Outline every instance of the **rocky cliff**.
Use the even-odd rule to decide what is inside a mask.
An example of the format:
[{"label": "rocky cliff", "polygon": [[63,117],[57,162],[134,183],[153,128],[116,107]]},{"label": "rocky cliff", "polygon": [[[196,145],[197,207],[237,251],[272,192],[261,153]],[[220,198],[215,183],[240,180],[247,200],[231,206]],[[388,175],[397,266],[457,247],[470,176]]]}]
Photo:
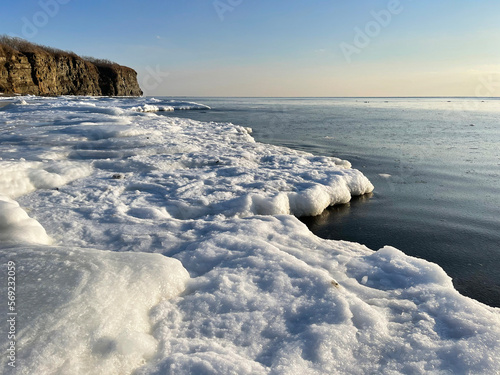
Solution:
[{"label": "rocky cliff", "polygon": [[137,73],[132,69],[115,63],[84,59],[71,52],[66,52],[31,44],[27,42],[16,40],[14,44],[11,40],[3,38],[0,42],[0,93],[9,94],[28,94],[49,96],[62,95],[126,96],[141,96],[142,92],[137,81]]}]

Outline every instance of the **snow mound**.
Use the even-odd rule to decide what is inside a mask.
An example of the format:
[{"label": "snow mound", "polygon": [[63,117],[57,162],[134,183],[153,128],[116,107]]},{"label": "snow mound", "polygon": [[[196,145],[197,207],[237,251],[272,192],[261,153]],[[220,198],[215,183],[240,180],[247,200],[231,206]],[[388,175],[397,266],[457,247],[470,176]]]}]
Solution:
[{"label": "snow mound", "polygon": [[0,194],[0,242],[23,242],[41,244],[50,244],[51,241],[45,230],[39,222],[34,219],[29,217],[27,213],[21,208],[17,202]]},{"label": "snow mound", "polygon": [[77,179],[88,176],[92,173],[92,167],[86,163],[62,161],[46,162],[37,162],[22,160],[12,161],[0,161],[0,194],[15,198],[33,191],[37,189],[52,189],[57,188]]},{"label": "snow mound", "polygon": [[[16,247],[4,249],[0,254],[2,265],[13,260],[16,264],[18,276],[16,302],[16,309],[22,316],[17,325],[17,374],[128,374],[154,356],[158,348],[158,341],[150,334],[153,327],[149,315],[150,310],[159,303],[179,295],[190,277],[179,261],[156,254],[134,253],[119,253],[87,249],[50,247]],[[6,366],[6,356],[2,356],[2,366]]]},{"label": "snow mound", "polygon": [[497,359],[500,354],[500,316],[498,311],[460,295],[453,287],[450,279],[439,266],[420,259],[412,258],[393,248],[387,247],[374,252],[358,244],[321,240],[312,235],[302,223],[289,216],[234,219],[224,223],[197,223],[191,234],[196,239],[182,252],[175,255],[193,276],[183,299],[161,303],[153,309],[154,335],[161,342],[165,342],[158,357],[139,370],[138,374],[236,373],[241,374],[327,374],[344,373],[355,374],[378,373],[382,374],[497,373],[500,369]]}]

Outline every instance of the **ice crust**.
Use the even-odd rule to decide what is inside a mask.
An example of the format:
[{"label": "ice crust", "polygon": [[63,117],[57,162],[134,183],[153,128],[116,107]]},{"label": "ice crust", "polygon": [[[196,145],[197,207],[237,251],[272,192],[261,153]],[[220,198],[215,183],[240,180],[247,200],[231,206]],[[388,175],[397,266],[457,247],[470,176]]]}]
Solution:
[{"label": "ice crust", "polygon": [[[17,264],[19,281],[18,374],[323,374],[328,373],[379,374],[500,374],[500,311],[458,294],[445,272],[435,264],[408,256],[390,246],[374,251],[355,243],[323,240],[313,235],[294,215],[319,214],[329,205],[348,202],[352,197],[373,191],[370,181],[346,161],[254,142],[250,129],[227,123],[205,123],[137,110],[171,106],[173,101],[149,98],[44,98],[26,97],[14,99],[0,113],[0,195],[0,254],[3,264],[12,259]],[[178,109],[193,104],[177,102]],[[2,357],[0,365],[6,368],[6,357]]]}]

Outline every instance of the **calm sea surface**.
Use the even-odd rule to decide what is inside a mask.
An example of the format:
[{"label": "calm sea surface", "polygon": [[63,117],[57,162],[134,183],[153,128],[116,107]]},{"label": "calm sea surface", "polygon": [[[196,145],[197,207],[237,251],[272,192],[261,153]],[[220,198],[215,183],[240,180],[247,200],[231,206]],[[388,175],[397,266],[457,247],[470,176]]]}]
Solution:
[{"label": "calm sea surface", "polygon": [[452,277],[456,288],[462,293],[492,306],[500,307],[500,100],[491,98],[369,98],[365,99],[339,98],[182,98],[209,105],[213,109],[200,111],[178,111],[164,115],[207,121],[229,122],[253,128],[253,137],[258,141],[281,145],[318,154],[347,159],[367,176],[375,186],[374,194],[353,200],[350,204],[330,208],[320,216],[302,219],[316,235],[324,238],[359,242],[375,250],[385,245],[394,246],[408,254],[437,263]]}]

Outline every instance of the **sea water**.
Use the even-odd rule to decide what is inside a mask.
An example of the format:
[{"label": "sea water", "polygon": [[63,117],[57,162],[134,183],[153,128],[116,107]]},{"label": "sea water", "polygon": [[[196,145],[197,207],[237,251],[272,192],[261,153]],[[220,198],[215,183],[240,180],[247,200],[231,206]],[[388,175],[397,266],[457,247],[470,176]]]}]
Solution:
[{"label": "sea water", "polygon": [[323,238],[346,240],[362,243],[373,249],[392,244],[410,255],[420,257],[440,264],[452,278],[456,288],[464,294],[493,306],[500,306],[500,157],[500,100],[493,98],[230,98],[196,98],[211,107],[211,111],[191,111],[174,114],[205,121],[227,121],[253,128],[255,140],[281,145],[322,155],[337,156],[348,160],[375,184],[374,194],[354,200],[349,204],[333,207],[319,216],[302,219],[313,232]]}]

